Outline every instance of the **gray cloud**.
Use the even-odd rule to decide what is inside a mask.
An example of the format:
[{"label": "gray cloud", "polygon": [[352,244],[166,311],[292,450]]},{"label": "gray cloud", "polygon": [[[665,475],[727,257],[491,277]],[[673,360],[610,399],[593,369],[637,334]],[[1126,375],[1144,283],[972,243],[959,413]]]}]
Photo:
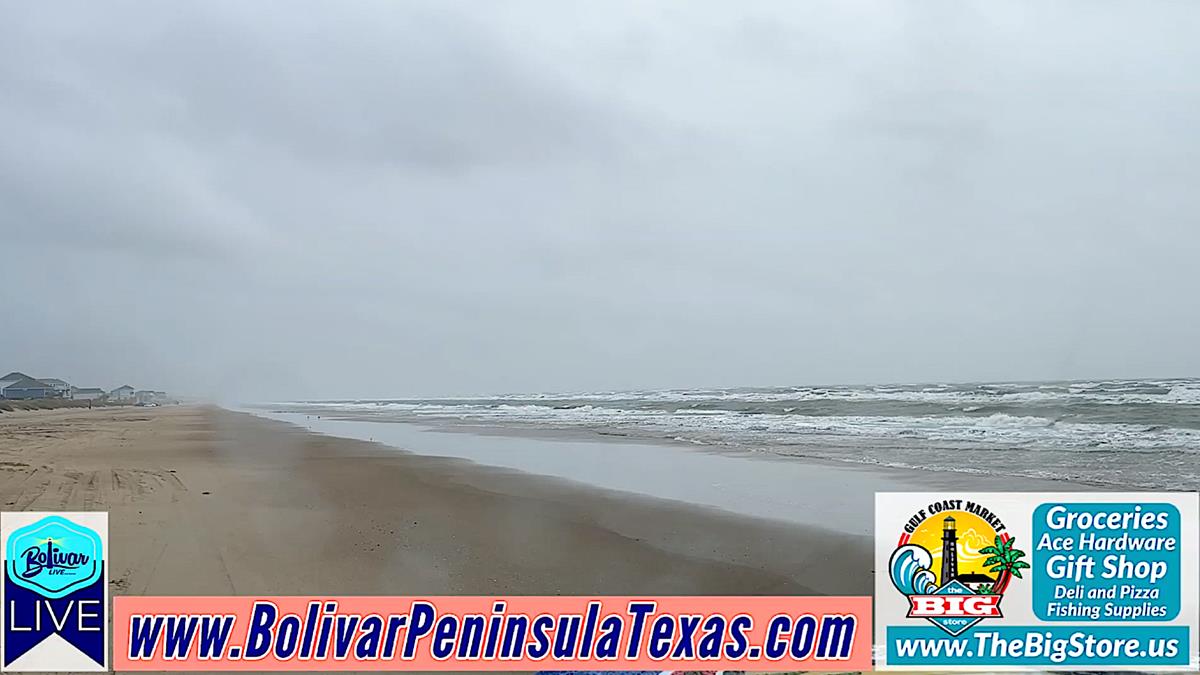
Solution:
[{"label": "gray cloud", "polygon": [[4,254],[2,365],[109,387],[123,381],[224,398],[302,397],[852,381],[1014,379],[1197,374],[1200,319],[1195,310],[1197,136],[1194,31],[1200,10],[1186,3],[752,3],[401,3],[41,3],[6,8],[0,29],[0,230]]}]

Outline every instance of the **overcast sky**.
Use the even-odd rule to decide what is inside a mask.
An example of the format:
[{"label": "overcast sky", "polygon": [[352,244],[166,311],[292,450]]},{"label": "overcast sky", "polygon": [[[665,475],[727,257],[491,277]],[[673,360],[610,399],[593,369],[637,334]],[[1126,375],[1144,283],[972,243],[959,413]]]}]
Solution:
[{"label": "overcast sky", "polygon": [[1200,4],[1193,2],[894,1],[680,2],[89,2],[5,2],[0,21],[0,368],[109,388],[122,384],[243,400],[736,385],[1200,375]]}]

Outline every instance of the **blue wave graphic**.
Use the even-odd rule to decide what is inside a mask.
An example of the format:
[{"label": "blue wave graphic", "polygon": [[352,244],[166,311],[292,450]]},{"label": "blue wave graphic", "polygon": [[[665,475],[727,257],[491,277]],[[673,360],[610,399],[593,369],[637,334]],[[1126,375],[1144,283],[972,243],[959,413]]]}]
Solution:
[{"label": "blue wave graphic", "polygon": [[898,548],[892,555],[889,564],[891,581],[904,595],[925,594],[931,593],[937,589],[936,578],[934,573],[930,568],[932,564],[932,556],[929,551],[918,545],[909,544]]}]

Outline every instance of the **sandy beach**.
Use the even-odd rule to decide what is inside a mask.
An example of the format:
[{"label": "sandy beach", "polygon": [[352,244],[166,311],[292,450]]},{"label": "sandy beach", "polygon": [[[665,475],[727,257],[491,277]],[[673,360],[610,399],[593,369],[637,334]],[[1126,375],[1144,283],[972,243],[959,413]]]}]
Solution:
[{"label": "sandy beach", "polygon": [[381,444],[309,433],[295,426],[211,407],[71,409],[0,414],[0,497],[6,510],[109,510],[114,594],[627,594],[867,594],[871,580],[870,539],[601,489],[450,458],[415,455]]}]

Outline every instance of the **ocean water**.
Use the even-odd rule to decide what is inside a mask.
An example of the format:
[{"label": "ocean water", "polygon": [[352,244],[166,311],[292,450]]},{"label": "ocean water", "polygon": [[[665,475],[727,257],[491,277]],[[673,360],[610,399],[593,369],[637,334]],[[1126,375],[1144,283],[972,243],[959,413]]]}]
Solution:
[{"label": "ocean water", "polygon": [[520,395],[468,398],[311,401],[272,404],[272,409],[370,421],[556,430],[674,441],[715,448],[908,468],[996,475],[996,490],[1021,490],[1021,477],[1063,479],[1130,488],[1189,490],[1200,489],[1200,379],[1156,379],[1018,383],[918,384],[669,390]]}]

